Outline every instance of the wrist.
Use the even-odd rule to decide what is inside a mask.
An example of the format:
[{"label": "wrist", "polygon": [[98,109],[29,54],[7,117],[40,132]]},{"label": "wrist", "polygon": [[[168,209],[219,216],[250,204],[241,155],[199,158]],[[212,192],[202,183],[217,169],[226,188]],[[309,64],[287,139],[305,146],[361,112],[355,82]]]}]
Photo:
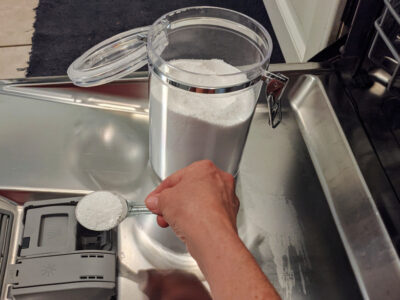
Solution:
[{"label": "wrist", "polygon": [[[213,263],[218,257],[223,255],[231,250],[244,247],[244,246],[237,233],[236,228],[229,224],[221,224],[221,226],[204,226],[194,235],[192,235],[185,241],[189,252],[197,262],[204,273],[209,263]],[[217,225],[214,222],[213,225]]]}]

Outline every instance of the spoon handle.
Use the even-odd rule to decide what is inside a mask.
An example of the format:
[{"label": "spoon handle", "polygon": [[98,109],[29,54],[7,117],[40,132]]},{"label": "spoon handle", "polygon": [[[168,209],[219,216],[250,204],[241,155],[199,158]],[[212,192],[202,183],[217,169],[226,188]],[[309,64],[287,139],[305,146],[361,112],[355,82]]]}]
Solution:
[{"label": "spoon handle", "polygon": [[152,212],[146,207],[147,206],[143,204],[139,204],[133,203],[135,204],[130,204],[128,210],[128,214],[131,215],[137,215],[148,214],[152,214]]}]

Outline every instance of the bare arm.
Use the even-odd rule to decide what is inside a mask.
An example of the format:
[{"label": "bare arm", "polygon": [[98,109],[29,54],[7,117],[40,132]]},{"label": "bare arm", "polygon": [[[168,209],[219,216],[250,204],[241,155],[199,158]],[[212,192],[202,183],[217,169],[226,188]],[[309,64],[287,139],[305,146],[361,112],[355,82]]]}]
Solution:
[{"label": "bare arm", "polygon": [[231,175],[218,169],[209,161],[201,161],[193,164],[177,172],[166,179],[147,197],[146,202],[147,207],[158,215],[157,220],[158,224],[163,227],[170,225],[176,234],[186,243],[188,250],[197,262],[210,285],[214,300],[239,299],[268,299],[275,300],[280,298],[252,256],[238,236],[236,225],[236,218],[239,206],[239,202],[235,194],[234,179]]}]

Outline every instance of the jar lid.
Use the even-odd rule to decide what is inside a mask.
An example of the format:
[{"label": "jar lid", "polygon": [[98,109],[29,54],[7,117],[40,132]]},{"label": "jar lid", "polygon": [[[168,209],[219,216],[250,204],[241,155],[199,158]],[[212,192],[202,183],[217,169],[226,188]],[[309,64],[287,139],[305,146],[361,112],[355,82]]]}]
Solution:
[{"label": "jar lid", "polygon": [[123,77],[139,69],[147,64],[146,42],[149,26],[129,30],[116,35],[94,46],[85,52],[70,65],[67,71],[68,76],[75,85],[85,87],[95,86],[107,83]]}]

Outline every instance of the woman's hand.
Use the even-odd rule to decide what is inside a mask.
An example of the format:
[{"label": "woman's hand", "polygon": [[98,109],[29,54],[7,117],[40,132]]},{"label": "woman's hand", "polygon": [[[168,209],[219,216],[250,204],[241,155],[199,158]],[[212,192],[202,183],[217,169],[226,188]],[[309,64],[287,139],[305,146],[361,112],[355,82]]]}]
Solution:
[{"label": "woman's hand", "polygon": [[234,177],[230,174],[219,170],[211,161],[203,160],[192,164],[185,168],[180,170],[167,178],[148,196],[145,202],[148,208],[154,213],[158,215],[157,220],[158,224],[162,227],[166,227],[170,225],[174,231],[187,245],[190,252],[191,244],[199,244],[202,240],[206,239],[211,232],[222,234],[222,233],[231,234],[237,232],[236,223],[236,218],[239,207],[239,201],[235,193],[235,186]]},{"label": "woman's hand", "polygon": [[186,244],[189,251],[198,264],[210,286],[213,298],[217,300],[265,299],[276,300],[281,299],[237,234],[236,219],[239,207],[239,201],[235,194],[234,176],[220,170],[211,161],[199,161],[175,173],[163,181],[146,199],[146,205],[153,213],[157,214],[157,223],[163,227],[171,226],[174,231]]}]

